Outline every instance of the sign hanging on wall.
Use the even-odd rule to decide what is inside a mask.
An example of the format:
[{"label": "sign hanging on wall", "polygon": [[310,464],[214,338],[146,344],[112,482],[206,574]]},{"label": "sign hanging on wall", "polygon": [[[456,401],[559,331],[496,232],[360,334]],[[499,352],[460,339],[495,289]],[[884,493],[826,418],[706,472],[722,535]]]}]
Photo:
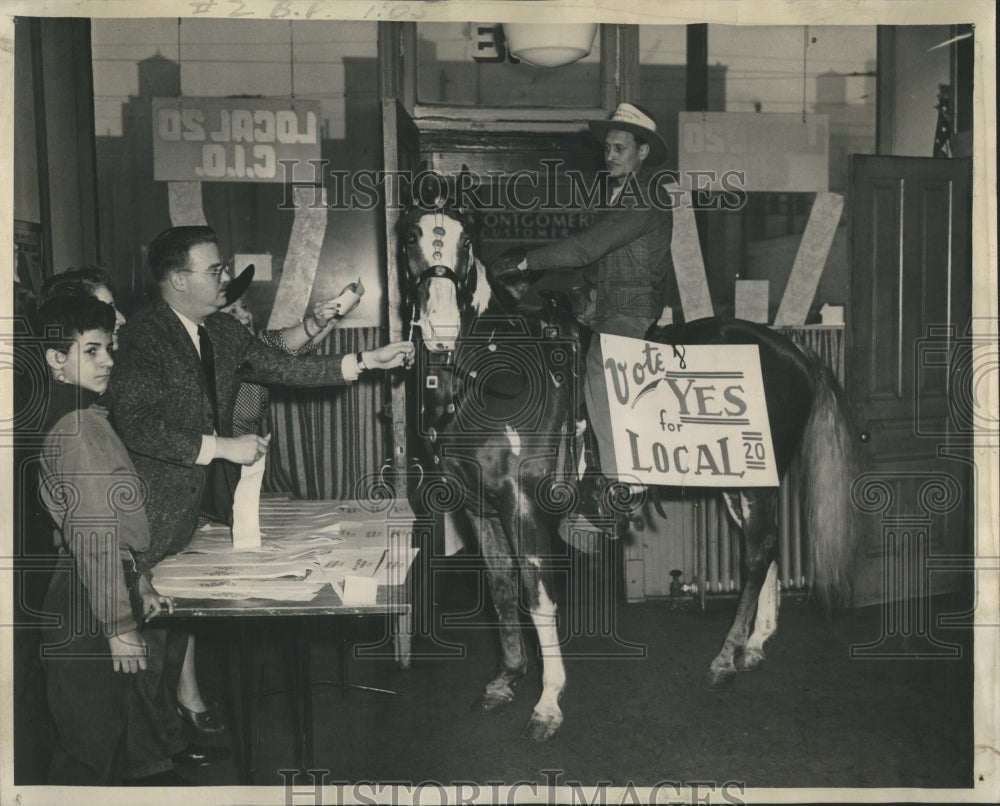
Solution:
[{"label": "sign hanging on wall", "polygon": [[829,116],[773,113],[697,112],[681,112],[678,116],[679,133],[678,164],[681,175],[697,190],[731,190],[735,184],[734,173],[742,174],[740,185],[744,191],[787,192],[825,192],[828,187],[829,157]]},{"label": "sign hanging on wall", "polygon": [[649,484],[697,487],[738,487],[779,486],[756,345],[698,345],[672,346],[604,334],[600,336],[617,466],[620,478]]},{"label": "sign hanging on wall", "polygon": [[[287,182],[294,180],[311,181],[315,174],[309,161],[320,159],[319,101],[279,99],[173,97],[153,99],[153,136],[154,180],[165,181]],[[280,162],[287,160],[295,161],[294,177]]]}]

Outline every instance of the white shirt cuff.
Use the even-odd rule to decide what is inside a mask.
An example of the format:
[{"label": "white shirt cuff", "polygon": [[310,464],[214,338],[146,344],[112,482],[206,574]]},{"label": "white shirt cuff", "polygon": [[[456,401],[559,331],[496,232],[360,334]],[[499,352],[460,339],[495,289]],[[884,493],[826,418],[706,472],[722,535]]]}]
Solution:
[{"label": "white shirt cuff", "polygon": [[208,465],[215,457],[217,440],[215,435],[202,435],[202,441],[201,448],[195,462],[196,465]]},{"label": "white shirt cuff", "polygon": [[341,371],[344,379],[348,381],[355,381],[360,375],[360,370],[354,353],[343,355]]}]

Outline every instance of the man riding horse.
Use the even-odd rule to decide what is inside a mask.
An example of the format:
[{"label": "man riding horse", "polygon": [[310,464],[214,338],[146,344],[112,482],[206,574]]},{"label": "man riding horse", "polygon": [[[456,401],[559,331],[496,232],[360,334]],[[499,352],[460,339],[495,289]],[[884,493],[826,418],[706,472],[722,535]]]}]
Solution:
[{"label": "man riding horse", "polygon": [[[504,254],[491,269],[498,282],[508,286],[526,282],[533,272],[560,269],[584,269],[587,280],[593,276],[592,267],[597,264],[593,293],[596,311],[589,325],[594,332],[642,339],[651,324],[661,318],[672,322],[672,310],[679,300],[671,255],[672,211],[649,199],[649,167],[660,164],[667,156],[667,145],[658,133],[653,115],[641,107],[623,102],[609,120],[589,121],[590,130],[603,144],[611,195],[608,204],[599,211],[594,227],[541,248]],[[585,373],[585,400],[599,456],[600,469],[604,476],[616,478],[615,456],[599,338],[594,337],[588,349]]]}]

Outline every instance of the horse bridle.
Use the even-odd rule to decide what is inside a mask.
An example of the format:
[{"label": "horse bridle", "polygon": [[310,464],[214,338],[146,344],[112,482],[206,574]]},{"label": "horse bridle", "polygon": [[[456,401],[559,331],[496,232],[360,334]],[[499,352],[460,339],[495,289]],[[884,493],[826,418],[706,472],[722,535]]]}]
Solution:
[{"label": "horse bridle", "polygon": [[[418,315],[416,297],[416,291],[426,282],[431,279],[446,279],[452,282],[456,290],[456,296],[460,299],[462,294],[465,290],[464,281],[468,276],[468,265],[466,269],[466,277],[459,277],[451,267],[438,263],[428,267],[416,278],[410,277],[411,317],[405,337],[408,341],[413,327],[423,328],[422,322]],[[432,244],[435,250],[431,256],[436,260],[441,260],[444,243],[441,239],[446,233],[444,228],[442,219],[446,215],[443,204],[439,203],[433,211],[436,221],[431,233],[436,237]],[[404,244],[404,251],[409,259],[409,244]],[[460,217],[453,219],[461,223]]]}]

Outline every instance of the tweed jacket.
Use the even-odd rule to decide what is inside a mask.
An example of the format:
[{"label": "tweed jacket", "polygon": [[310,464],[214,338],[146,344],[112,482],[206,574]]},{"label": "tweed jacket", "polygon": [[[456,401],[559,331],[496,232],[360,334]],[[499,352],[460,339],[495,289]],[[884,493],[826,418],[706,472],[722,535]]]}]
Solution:
[{"label": "tweed jacket", "polygon": [[678,293],[670,249],[672,233],[672,211],[650,200],[648,192],[649,174],[643,171],[636,184],[642,195],[642,201],[631,197],[598,213],[598,221],[589,229],[527,253],[528,269],[535,270],[583,268],[597,262],[596,330],[600,331],[599,321],[623,314],[653,320],[659,317],[664,306],[678,304]]},{"label": "tweed jacket", "polygon": [[[213,416],[206,379],[198,352],[179,318],[164,301],[158,300],[129,320],[121,330],[108,396],[113,424],[129,451],[138,474],[148,485],[147,513],[151,532],[150,548],[140,557],[140,570],[148,570],[166,555],[184,549],[196,528],[207,467],[195,464],[205,435],[213,434]],[[347,384],[341,372],[343,356],[292,356],[261,341],[228,314],[215,313],[203,321],[213,345],[220,437],[233,437],[233,412],[238,389],[243,381],[292,386],[322,386]]]}]

